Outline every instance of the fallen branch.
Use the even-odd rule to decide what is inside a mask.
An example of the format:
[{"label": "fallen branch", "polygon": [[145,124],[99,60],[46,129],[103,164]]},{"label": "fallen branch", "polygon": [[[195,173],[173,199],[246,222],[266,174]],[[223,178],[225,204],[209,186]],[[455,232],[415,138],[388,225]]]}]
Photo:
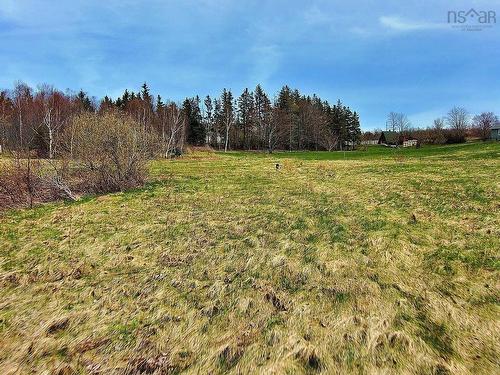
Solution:
[{"label": "fallen branch", "polygon": [[73,201],[77,201],[77,197],[72,193],[70,189],[63,181],[60,176],[55,176],[51,179],[52,187],[54,188],[65,198],[67,198]]}]

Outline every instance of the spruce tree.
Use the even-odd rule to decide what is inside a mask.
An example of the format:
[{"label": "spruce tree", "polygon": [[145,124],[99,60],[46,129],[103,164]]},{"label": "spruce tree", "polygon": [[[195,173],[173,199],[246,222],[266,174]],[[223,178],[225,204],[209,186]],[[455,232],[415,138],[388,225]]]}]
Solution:
[{"label": "spruce tree", "polygon": [[255,106],[255,120],[257,124],[258,140],[259,138],[260,148],[269,148],[267,134],[268,136],[267,127],[268,121],[271,116],[271,112],[272,108],[271,103],[268,97],[260,85],[256,85],[254,98]]},{"label": "spruce tree", "polygon": [[238,99],[238,105],[239,125],[243,132],[242,149],[248,149],[249,141],[249,132],[253,124],[254,100],[253,93],[248,90],[246,87],[241,95]]},{"label": "spruce tree", "polygon": [[235,119],[234,109],[233,96],[231,91],[224,88],[221,97],[222,115],[222,119],[224,127],[224,151],[228,152],[227,151],[229,147],[229,140],[231,127],[233,126]]},{"label": "spruce tree", "polygon": [[187,125],[187,140],[189,144],[194,145],[201,145],[205,144],[205,128],[202,123],[202,118],[200,109],[199,104],[199,98],[198,96],[194,98],[186,98],[183,104],[183,110]]},{"label": "spruce tree", "polygon": [[152,97],[151,97],[149,88],[146,82],[140,87],[142,88],[141,92],[141,96],[142,100],[149,104],[150,102],[152,105]]},{"label": "spruce tree", "polygon": [[288,149],[291,151],[293,148],[294,136],[293,101],[292,93],[289,87],[286,84],[280,91],[278,95],[277,104],[278,113],[279,117],[277,120],[281,128],[287,129],[288,137]]},{"label": "spruce tree", "polygon": [[122,96],[121,101],[121,106],[125,109],[130,100],[131,100],[130,95],[127,89],[126,88]]},{"label": "spruce tree", "polygon": [[81,89],[77,95],[77,99],[79,104],[84,111],[94,111],[94,107],[91,100],[90,99],[87,94],[82,90]]},{"label": "spruce tree", "polygon": [[102,111],[108,110],[108,109],[112,108],[115,104],[111,98],[110,98],[106,95],[101,102],[99,110]]},{"label": "spruce tree", "polygon": [[162,110],[164,108],[164,104],[160,95],[157,95],[156,107],[156,111],[158,112]]},{"label": "spruce tree", "polygon": [[361,139],[361,131],[360,126],[359,117],[355,110],[353,113],[349,108],[349,114],[348,129],[349,139],[350,143],[353,147],[359,143]]}]

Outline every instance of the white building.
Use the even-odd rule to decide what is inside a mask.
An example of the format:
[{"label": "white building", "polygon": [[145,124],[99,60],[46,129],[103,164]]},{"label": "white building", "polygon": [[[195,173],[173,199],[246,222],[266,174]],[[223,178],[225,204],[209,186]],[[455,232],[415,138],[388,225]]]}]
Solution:
[{"label": "white building", "polygon": [[409,139],[404,141],[402,146],[405,147],[409,147],[416,146],[418,142],[416,139]]}]

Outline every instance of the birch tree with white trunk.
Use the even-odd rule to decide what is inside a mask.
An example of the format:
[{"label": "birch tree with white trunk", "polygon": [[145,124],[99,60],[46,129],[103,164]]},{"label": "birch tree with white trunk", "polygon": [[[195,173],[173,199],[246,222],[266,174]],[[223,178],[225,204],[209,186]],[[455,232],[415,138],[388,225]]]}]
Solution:
[{"label": "birch tree with white trunk", "polygon": [[185,125],[185,120],[182,112],[180,108],[175,103],[171,103],[166,106],[165,126],[166,124],[165,139],[166,143],[165,150],[165,157],[167,158],[171,155],[175,148],[181,144],[183,135],[184,134],[183,130]]}]

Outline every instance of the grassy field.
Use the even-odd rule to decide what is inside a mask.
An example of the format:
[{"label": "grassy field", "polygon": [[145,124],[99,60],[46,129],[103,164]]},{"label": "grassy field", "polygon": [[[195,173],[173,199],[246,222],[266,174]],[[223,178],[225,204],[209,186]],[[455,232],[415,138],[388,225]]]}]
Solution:
[{"label": "grassy field", "polygon": [[404,150],[370,147],[367,151],[258,154],[254,153],[196,153],[176,161],[158,161],[151,164],[152,182],[144,189],[5,213],[0,222],[0,373],[113,374],[237,373],[246,374],[346,373],[487,374],[500,373],[500,142]]}]

